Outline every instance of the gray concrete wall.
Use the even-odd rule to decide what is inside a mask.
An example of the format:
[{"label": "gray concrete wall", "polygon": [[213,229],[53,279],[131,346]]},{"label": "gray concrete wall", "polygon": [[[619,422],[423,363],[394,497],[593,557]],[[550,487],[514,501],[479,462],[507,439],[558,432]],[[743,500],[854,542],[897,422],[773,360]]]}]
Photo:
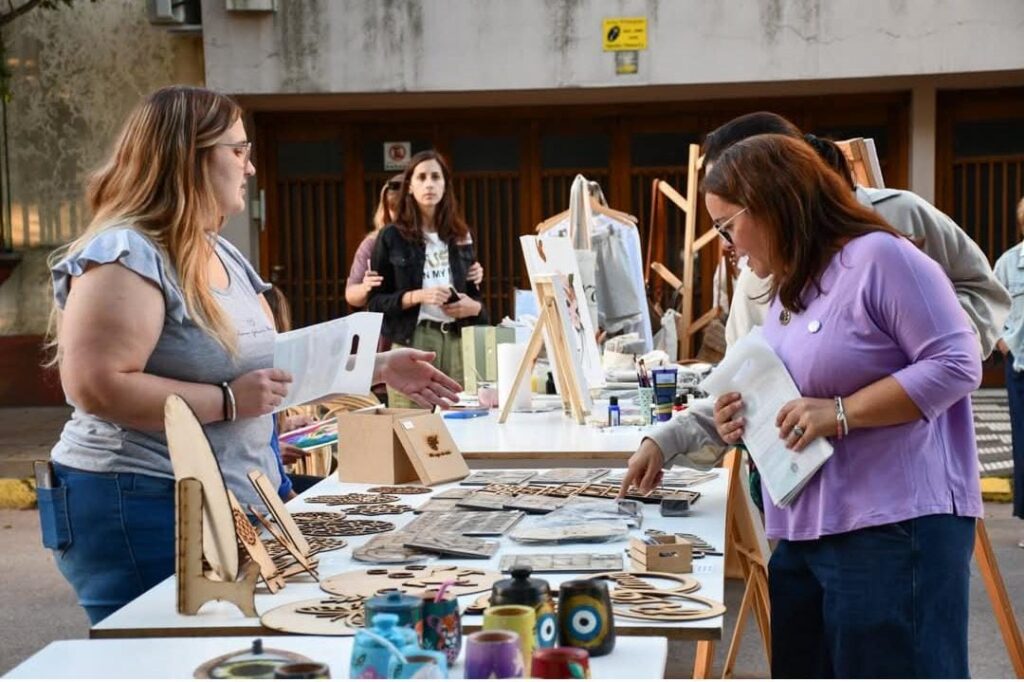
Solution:
[{"label": "gray concrete wall", "polygon": [[[1024,2],[1015,0],[591,0],[280,0],[278,13],[254,15],[228,12],[223,2],[202,3],[207,84],[234,93],[322,93],[459,91],[610,87],[860,78],[1012,70],[1024,66]],[[639,74],[616,77],[613,54],[602,52],[602,18],[646,15],[649,27],[648,49],[640,53]]]}]

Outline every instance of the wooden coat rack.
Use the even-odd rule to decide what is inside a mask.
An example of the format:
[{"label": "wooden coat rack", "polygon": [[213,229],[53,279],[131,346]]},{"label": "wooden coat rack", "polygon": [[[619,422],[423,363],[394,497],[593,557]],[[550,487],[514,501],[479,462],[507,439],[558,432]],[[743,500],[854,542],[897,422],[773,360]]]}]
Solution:
[{"label": "wooden coat rack", "polygon": [[[555,297],[553,277],[541,276],[534,280],[534,289],[537,295],[539,316],[530,338],[522,361],[516,373],[509,395],[515,396],[522,382],[527,379],[544,345],[546,332],[549,345],[549,359],[557,376],[563,407],[578,424],[584,424],[587,413],[586,401],[583,396],[582,378],[578,376]],[[505,400],[497,423],[505,423],[510,413],[514,400]]]},{"label": "wooden coat rack", "polygon": [[[715,305],[695,320],[695,304],[693,295],[697,254],[710,245],[714,247],[717,261],[722,260],[723,252],[715,231],[709,230],[700,236],[696,235],[698,212],[698,181],[703,162],[699,145],[690,144],[686,196],[682,195],[665,181],[654,179],[652,187],[651,225],[649,231],[648,261],[650,269],[667,283],[680,297],[679,309],[680,315],[677,324],[678,346],[678,358],[683,359],[695,357],[695,336],[723,313],[722,309]],[[653,244],[657,235],[662,232],[655,223],[664,212],[664,201],[665,197],[684,212],[684,240],[682,257],[684,269],[682,279],[675,276],[661,263],[653,260]]]}]

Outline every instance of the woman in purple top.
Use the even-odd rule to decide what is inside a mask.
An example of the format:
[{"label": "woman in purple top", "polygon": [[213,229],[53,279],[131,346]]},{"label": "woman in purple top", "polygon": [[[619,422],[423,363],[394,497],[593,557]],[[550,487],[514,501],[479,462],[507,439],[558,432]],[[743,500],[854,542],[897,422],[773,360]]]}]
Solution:
[{"label": "woman in purple top", "polygon": [[[775,276],[763,335],[788,368],[803,397],[784,406],[776,418],[780,436],[797,453],[817,438],[829,438],[835,452],[787,509],[774,506],[765,490],[766,534],[780,541],[769,562],[773,677],[967,677],[968,566],[973,548],[975,518],[982,515],[977,458],[969,394],[979,385],[981,373],[977,342],[949,281],[939,266],[873,212],[859,205],[841,179],[802,141],[778,135],[760,135],[735,144],[720,157],[704,181],[707,207],[719,232],[761,277]],[[742,397],[735,393],[718,397],[715,406],[716,428],[726,443],[739,443],[744,430]]]}]

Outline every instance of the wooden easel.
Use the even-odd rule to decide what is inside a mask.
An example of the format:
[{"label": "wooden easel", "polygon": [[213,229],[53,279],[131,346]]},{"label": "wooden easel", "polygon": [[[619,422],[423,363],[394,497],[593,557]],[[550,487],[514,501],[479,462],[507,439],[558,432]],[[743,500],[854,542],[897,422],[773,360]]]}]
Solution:
[{"label": "wooden easel", "polygon": [[[538,301],[539,317],[532,333],[524,356],[515,376],[509,395],[514,397],[522,382],[526,380],[544,345],[545,330],[551,346],[549,350],[552,355],[549,359],[557,376],[563,407],[578,424],[584,424],[587,413],[582,393],[581,378],[576,375],[576,370],[555,299],[553,280],[549,275],[535,278],[534,287]],[[511,410],[514,401],[510,399],[503,405],[497,423],[505,423]]]},{"label": "wooden easel", "polygon": [[254,600],[256,584],[260,576],[259,567],[251,561],[244,564],[241,577],[232,581],[215,579],[204,571],[203,536],[203,502],[202,485],[197,479],[187,478],[176,482],[176,551],[177,611],[182,614],[195,615],[204,604],[212,600],[223,600],[235,604],[246,617],[257,617]]},{"label": "wooden easel", "polygon": [[[678,357],[682,359],[694,357],[694,336],[721,315],[723,311],[717,305],[694,320],[694,305],[693,294],[696,262],[696,255],[711,244],[717,249],[717,261],[721,259],[721,247],[716,230],[709,230],[699,237],[696,236],[698,209],[696,204],[698,197],[698,179],[703,163],[699,145],[690,144],[686,196],[682,195],[669,184],[661,180],[654,180],[652,194],[656,205],[662,203],[666,197],[684,212],[683,276],[681,280],[673,275],[663,264],[652,260],[649,267],[672,287],[680,296],[680,316],[677,327],[678,339]],[[649,231],[652,245],[657,229],[653,223]],[[652,218],[664,212],[652,207]]]},{"label": "wooden easel", "polygon": [[885,187],[877,154],[873,139],[857,138],[852,138],[847,140],[836,142],[837,146],[843,151],[854,177],[859,185],[881,189]]}]

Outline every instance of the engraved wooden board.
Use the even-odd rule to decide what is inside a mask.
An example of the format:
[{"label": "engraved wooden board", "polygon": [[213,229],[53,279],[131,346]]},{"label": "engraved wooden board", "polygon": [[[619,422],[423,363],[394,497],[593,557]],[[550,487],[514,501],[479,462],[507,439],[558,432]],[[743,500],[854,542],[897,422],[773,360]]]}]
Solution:
[{"label": "engraved wooden board", "polygon": [[352,558],[361,562],[375,564],[410,564],[426,561],[437,556],[433,554],[406,547],[404,543],[415,538],[415,534],[402,531],[395,531],[377,535],[371,538],[360,547],[353,550]]},{"label": "engraved wooden board", "polygon": [[498,550],[499,546],[498,542],[471,537],[457,533],[442,533],[434,535],[417,534],[405,543],[406,547],[435,553],[444,556],[486,559],[494,555]]},{"label": "engraved wooden board", "polygon": [[576,573],[621,571],[623,567],[623,557],[619,554],[570,553],[562,554],[537,553],[539,554],[511,554],[502,556],[500,562],[500,570],[506,573],[511,571],[513,567],[522,565],[529,566],[534,573],[545,572]]},{"label": "engraved wooden board", "polygon": [[474,471],[471,475],[460,482],[461,485],[485,486],[493,483],[521,485],[529,480],[537,473],[533,471],[513,470],[480,470]]},{"label": "engraved wooden board", "polygon": [[429,534],[456,532],[465,535],[490,536],[503,535],[525,516],[524,512],[512,511],[464,511],[460,512],[423,513],[404,527],[405,531]]},{"label": "engraved wooden board", "polygon": [[450,596],[459,596],[489,591],[495,581],[504,578],[500,572],[483,569],[461,567],[453,565],[410,565],[390,569],[380,568],[349,571],[321,580],[320,587],[325,591],[336,595],[369,597],[389,591],[399,590],[415,595],[437,588],[448,579],[455,580],[445,592]]},{"label": "engraved wooden board", "polygon": [[608,474],[610,469],[604,468],[558,468],[537,474],[534,478],[530,479],[530,484],[590,483]]}]

